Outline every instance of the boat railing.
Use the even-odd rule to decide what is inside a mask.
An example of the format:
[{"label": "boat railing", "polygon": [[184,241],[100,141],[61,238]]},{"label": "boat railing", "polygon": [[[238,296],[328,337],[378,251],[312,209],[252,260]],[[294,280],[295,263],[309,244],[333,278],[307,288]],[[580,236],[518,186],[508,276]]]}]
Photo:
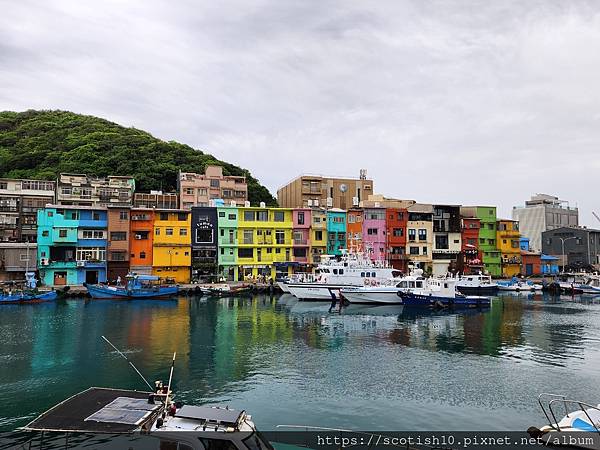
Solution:
[{"label": "boat railing", "polygon": [[[600,408],[596,405],[592,405],[581,401],[568,399],[565,395],[546,393],[541,393],[538,397],[538,402],[549,423],[550,427],[560,432],[561,431],[555,410],[558,404],[564,408],[566,418],[571,416],[569,415],[580,411],[584,413],[590,424],[600,436],[600,429],[598,426],[590,416],[588,411],[591,409],[600,412]],[[569,407],[577,404],[578,409]],[[545,406],[544,405],[545,400],[547,402]]]}]

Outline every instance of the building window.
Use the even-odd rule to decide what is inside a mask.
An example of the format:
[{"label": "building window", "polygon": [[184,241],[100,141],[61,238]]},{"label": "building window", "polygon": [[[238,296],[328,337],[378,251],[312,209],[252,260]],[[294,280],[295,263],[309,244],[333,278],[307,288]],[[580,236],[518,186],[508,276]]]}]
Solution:
[{"label": "building window", "polygon": [[415,241],[416,239],[416,229],[408,229],[408,237],[409,241]]},{"label": "building window", "polygon": [[403,235],[403,228],[394,228],[393,231],[393,236],[396,237],[402,237]]},{"label": "building window", "polygon": [[253,234],[254,236],[253,230],[244,230],[243,233],[243,243],[246,244],[253,244]]},{"label": "building window", "polygon": [[165,235],[168,236],[172,236],[173,234],[173,228],[166,228],[165,231]]},{"label": "building window", "polygon": [[188,195],[193,195],[194,193],[194,189],[192,188],[185,188],[185,194]]},{"label": "building window", "polygon": [[187,236],[188,232],[187,228],[180,228],[179,233],[180,236]]},{"label": "building window", "polygon": [[158,228],[155,228],[155,235],[157,236],[161,234],[160,232],[160,228],[156,227]]},{"label": "building window", "polygon": [[285,232],[282,230],[276,230],[275,232],[275,236],[276,244],[284,244],[285,242]]},{"label": "building window", "polygon": [[59,232],[59,238],[66,238],[67,236],[67,230],[63,229],[60,229]]},{"label": "building window", "polygon": [[114,261],[124,261],[126,260],[125,253],[126,252],[111,252],[111,260]]},{"label": "building window", "polygon": [[284,222],[285,216],[283,211],[275,211],[274,214],[274,221],[277,222]]},{"label": "building window", "polygon": [[42,235],[43,237],[47,237],[49,236],[49,232],[48,230],[44,230],[43,232],[42,230]]},{"label": "building window", "polygon": [[226,214],[224,211],[219,211],[218,215],[220,219],[221,218],[225,218]]},{"label": "building window", "polygon": [[186,221],[188,217],[188,214],[186,213],[178,213],[178,221]]},{"label": "building window", "polygon": [[410,254],[413,255],[418,255],[419,253],[419,248],[414,246],[411,246],[409,249]]},{"label": "building window", "polygon": [[244,211],[244,221],[254,221],[254,211]]},{"label": "building window", "polygon": [[78,248],[76,253],[76,257],[77,261],[106,261],[106,249],[99,247],[91,247],[89,248]]},{"label": "building window", "polygon": [[404,219],[404,213],[402,212],[398,212],[397,215],[397,220],[399,221],[403,221]]},{"label": "building window", "polygon": [[304,212],[298,212],[298,224],[300,225],[304,225],[305,223],[305,217]]},{"label": "building window", "polygon": [[425,229],[419,229],[418,233],[419,235],[419,240],[422,241],[426,241],[427,239],[427,230]]},{"label": "building window", "polygon": [[220,186],[220,181],[217,179],[212,179],[211,178],[210,183],[211,188],[219,188]]},{"label": "building window", "polygon": [[253,248],[238,248],[238,257],[241,258],[253,258]]},{"label": "building window", "polygon": [[143,250],[142,252],[141,250],[139,258],[142,259],[146,259],[146,254]]},{"label": "building window", "polygon": [[93,220],[95,221],[99,221],[100,219],[100,213],[96,212],[93,212]]},{"label": "building window", "polygon": [[160,214],[159,212],[159,219],[162,221],[167,221],[169,217],[169,214],[165,212],[161,212]]},{"label": "building window", "polygon": [[268,221],[268,212],[266,211],[256,211],[256,221],[260,221],[264,222]]},{"label": "building window", "polygon": [[315,231],[315,240],[319,240],[319,241],[323,239],[323,232],[319,230],[320,231]]},{"label": "building window", "polygon": [[120,211],[119,215],[119,219],[122,220],[127,220],[128,218],[128,212],[126,211]]},{"label": "building window", "polygon": [[424,246],[422,248],[422,253],[423,255],[427,255],[428,253],[427,248],[428,247]]},{"label": "building window", "polygon": [[367,230],[367,234],[371,236],[379,234],[377,228],[368,228]]},{"label": "building window", "polygon": [[110,232],[110,240],[113,241],[123,241],[127,240],[127,233],[125,232]]},{"label": "building window", "polygon": [[229,220],[236,220],[236,214],[229,214],[228,217]]}]

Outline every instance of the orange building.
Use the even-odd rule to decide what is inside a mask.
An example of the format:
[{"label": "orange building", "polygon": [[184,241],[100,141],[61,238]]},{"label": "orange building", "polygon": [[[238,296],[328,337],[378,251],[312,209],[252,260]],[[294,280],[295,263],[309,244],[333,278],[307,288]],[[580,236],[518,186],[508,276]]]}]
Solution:
[{"label": "orange building", "polygon": [[154,213],[153,209],[135,208],[131,210],[130,217],[131,240],[130,243],[130,269],[133,273],[152,275],[153,247],[153,233]]},{"label": "orange building", "polygon": [[386,208],[386,230],[388,259],[393,267],[406,273],[409,271],[407,265],[408,261],[405,250],[407,239],[406,235],[407,231],[406,229],[408,217],[407,209],[401,208]]},{"label": "orange building", "polygon": [[129,271],[130,247],[129,249],[130,239],[130,207],[108,205],[108,240],[107,263],[107,280],[114,281],[121,277],[123,280]]},{"label": "orange building", "polygon": [[348,210],[347,225],[347,246],[349,250],[358,252],[362,252],[363,250],[362,230],[364,217],[364,211],[361,209],[352,209]]}]

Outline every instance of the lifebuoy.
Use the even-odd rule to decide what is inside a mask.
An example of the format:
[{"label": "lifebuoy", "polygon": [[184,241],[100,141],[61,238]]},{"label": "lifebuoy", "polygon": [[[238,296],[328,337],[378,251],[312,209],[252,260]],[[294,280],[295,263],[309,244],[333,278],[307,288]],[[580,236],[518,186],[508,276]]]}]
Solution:
[{"label": "lifebuoy", "polygon": [[369,279],[365,278],[363,281],[364,286],[368,286],[369,284]]}]

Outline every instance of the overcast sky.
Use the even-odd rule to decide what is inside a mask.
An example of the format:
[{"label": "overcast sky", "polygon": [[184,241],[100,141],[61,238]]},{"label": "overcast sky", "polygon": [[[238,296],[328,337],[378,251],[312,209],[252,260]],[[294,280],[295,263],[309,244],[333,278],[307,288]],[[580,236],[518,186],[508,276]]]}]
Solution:
[{"label": "overcast sky", "polygon": [[0,0],[0,110],[61,109],[100,116],[124,125],[147,130],[159,138],[183,142],[249,169],[275,194],[278,187],[301,173],[358,176],[359,168],[367,168],[378,193],[425,202],[498,205],[500,214],[508,218],[512,207],[537,192],[552,193],[579,205],[583,224],[599,227],[590,211],[600,212],[599,187],[600,153],[600,1],[423,1],[312,1],[308,0],[172,1]]}]

